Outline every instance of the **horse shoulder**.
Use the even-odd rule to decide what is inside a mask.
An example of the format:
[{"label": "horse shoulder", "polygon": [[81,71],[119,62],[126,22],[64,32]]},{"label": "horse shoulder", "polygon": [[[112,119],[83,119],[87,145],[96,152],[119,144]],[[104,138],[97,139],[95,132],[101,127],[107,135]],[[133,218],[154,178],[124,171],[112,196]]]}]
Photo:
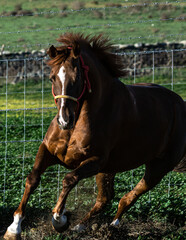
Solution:
[{"label": "horse shoulder", "polygon": [[85,160],[91,155],[90,150],[91,152],[91,143],[89,137],[89,136],[88,132],[86,137],[84,134],[80,134],[80,132],[74,132],[69,142],[67,150],[64,161],[65,164],[74,168],[78,167],[81,163],[81,162]]},{"label": "horse shoulder", "polygon": [[52,155],[56,156],[61,160],[63,160],[67,149],[68,143],[70,136],[70,131],[68,130],[61,130],[58,125],[55,117],[52,121],[47,131],[43,141],[49,151]]}]

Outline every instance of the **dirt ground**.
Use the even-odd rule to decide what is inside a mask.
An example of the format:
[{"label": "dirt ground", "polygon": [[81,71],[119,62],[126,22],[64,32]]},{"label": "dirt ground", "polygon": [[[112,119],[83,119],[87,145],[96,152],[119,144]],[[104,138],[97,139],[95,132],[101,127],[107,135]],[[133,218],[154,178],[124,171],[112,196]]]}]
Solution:
[{"label": "dirt ground", "polygon": [[[110,224],[112,220],[112,217],[105,216],[103,215],[99,215],[92,219],[90,223],[88,224],[87,229],[80,233],[72,232],[71,228],[77,224],[82,215],[83,214],[78,211],[67,212],[67,216],[70,223],[68,229],[61,234],[57,234],[53,228],[51,223],[51,219],[52,215],[51,212],[39,212],[36,210],[28,210],[27,216],[22,225],[22,240],[40,240],[44,239],[51,240],[102,240],[123,240],[144,239],[148,240],[155,239],[184,239],[180,235],[184,236],[184,231],[186,234],[186,226],[180,227],[170,223],[166,223],[154,222],[149,220],[145,221],[140,219],[129,221],[123,218],[118,227],[111,227]],[[7,227],[12,221],[12,216],[8,219],[0,220],[0,225],[3,229],[1,227],[0,235],[0,239],[2,239]],[[179,236],[179,238],[175,237]]]},{"label": "dirt ground", "polygon": [[[113,218],[111,217],[106,217],[102,215],[99,216],[94,218],[89,224],[86,230],[81,233],[75,233],[69,230],[68,230],[64,233],[63,237],[67,237],[67,239],[74,240],[117,240],[148,239],[148,240],[153,239],[163,239],[164,236],[166,236],[173,231],[176,232],[181,230],[172,224],[152,222],[153,221],[144,222],[141,220],[137,220],[129,222],[127,222],[123,217],[123,219],[118,227],[114,227],[110,226],[111,221],[112,223]],[[186,226],[185,229],[186,231]]]}]

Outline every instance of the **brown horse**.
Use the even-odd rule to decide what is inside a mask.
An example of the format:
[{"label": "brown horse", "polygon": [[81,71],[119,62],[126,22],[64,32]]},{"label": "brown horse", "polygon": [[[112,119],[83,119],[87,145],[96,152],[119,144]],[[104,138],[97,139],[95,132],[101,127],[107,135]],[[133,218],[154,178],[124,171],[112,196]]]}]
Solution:
[{"label": "brown horse", "polygon": [[116,214],[111,225],[118,225],[123,213],[133,205],[138,198],[158,184],[162,178],[178,164],[185,154],[186,148],[186,108],[183,100],[175,93],[160,86],[152,84],[125,85],[117,78],[125,75],[121,57],[110,52],[111,44],[101,36],[92,37],[69,33],[60,37],[58,41],[64,44],[60,47],[51,46],[48,52],[51,59],[48,64],[52,67],[50,77],[52,84],[52,91],[59,111],[53,120],[37,153],[35,163],[31,172],[27,177],[24,195],[18,208],[14,214],[14,221],[9,227],[4,237],[8,239],[19,239],[21,231],[21,222],[25,215],[25,209],[30,195],[38,185],[42,173],[51,165],[60,164],[71,170],[63,179],[63,188],[53,212],[53,225],[57,231],[61,232],[67,221],[64,210],[67,197],[74,186],[82,179],[95,175],[98,188],[98,195],[95,205],[74,229],[79,231],[84,228],[89,218],[99,212],[114,196],[114,177],[116,173],[136,168],[144,163],[146,167],[144,176],[133,190],[122,197]]}]

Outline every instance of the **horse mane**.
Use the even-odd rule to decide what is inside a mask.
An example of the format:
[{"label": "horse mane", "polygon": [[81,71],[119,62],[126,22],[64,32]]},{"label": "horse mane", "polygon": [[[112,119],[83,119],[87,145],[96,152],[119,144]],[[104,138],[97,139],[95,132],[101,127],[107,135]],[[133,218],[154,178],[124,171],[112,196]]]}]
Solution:
[{"label": "horse mane", "polygon": [[[92,51],[98,58],[104,66],[114,78],[121,77],[126,75],[126,73],[124,70],[123,60],[122,57],[113,53],[114,49],[113,45],[108,38],[104,37],[102,34],[95,36],[87,35],[89,36],[84,36],[84,34],[76,33],[65,33],[56,40],[64,45],[62,47],[58,47],[57,50],[60,51],[60,49],[64,49],[64,46],[69,47],[69,46],[74,47],[78,44],[80,47],[80,49],[91,49]],[[61,55],[56,58],[55,62],[59,62],[60,57],[64,59],[64,55]],[[50,63],[54,63],[54,59],[53,61]]]}]

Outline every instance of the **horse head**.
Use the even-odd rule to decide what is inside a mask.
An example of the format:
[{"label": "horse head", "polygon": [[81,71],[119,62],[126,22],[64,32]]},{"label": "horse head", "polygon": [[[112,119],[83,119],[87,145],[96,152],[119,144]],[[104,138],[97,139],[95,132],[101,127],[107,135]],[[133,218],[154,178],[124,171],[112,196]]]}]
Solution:
[{"label": "horse head", "polygon": [[51,46],[47,53],[51,59],[49,62],[49,64],[51,67],[50,79],[52,83],[52,91],[58,110],[58,115],[57,119],[60,129],[69,129],[73,128],[78,113],[79,107],[79,102],[84,94],[86,87],[86,75],[85,71],[87,66],[85,66],[82,58],[80,52],[81,52],[80,47],[78,43],[77,43],[72,46],[64,46],[55,48],[54,46]]}]

